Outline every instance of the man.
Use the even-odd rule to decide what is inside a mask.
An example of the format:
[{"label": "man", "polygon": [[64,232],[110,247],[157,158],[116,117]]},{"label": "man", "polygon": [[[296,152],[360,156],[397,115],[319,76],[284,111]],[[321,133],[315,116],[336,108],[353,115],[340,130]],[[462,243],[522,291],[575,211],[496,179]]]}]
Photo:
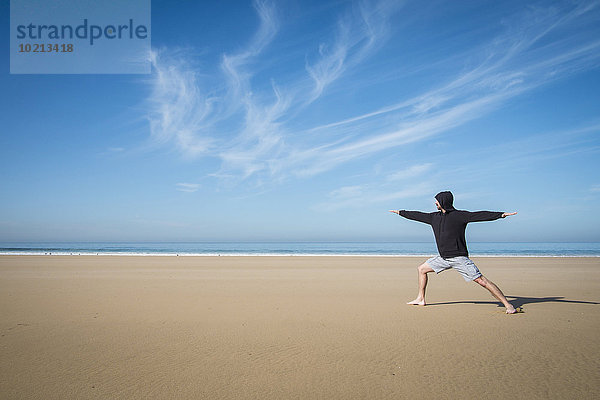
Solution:
[{"label": "man", "polygon": [[483,211],[473,212],[457,210],[453,207],[453,194],[449,191],[439,192],[435,197],[438,212],[426,213],[417,211],[395,210],[389,211],[406,218],[431,225],[435,237],[439,255],[431,258],[418,267],[418,274],[419,290],[417,298],[406,304],[426,306],[425,293],[428,280],[427,274],[431,272],[439,273],[450,268],[456,269],[467,282],[474,281],[483,287],[489,290],[494,297],[504,304],[507,314],[513,314],[517,311],[507,300],[503,293],[497,286],[482,275],[476,265],[469,259],[465,236],[466,227],[469,222],[490,221],[517,214],[515,211],[511,213]]}]

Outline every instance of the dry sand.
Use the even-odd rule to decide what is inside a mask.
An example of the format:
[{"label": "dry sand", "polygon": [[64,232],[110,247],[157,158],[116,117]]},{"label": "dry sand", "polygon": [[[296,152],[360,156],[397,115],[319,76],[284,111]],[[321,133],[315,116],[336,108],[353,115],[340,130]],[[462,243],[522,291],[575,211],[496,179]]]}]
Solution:
[{"label": "dry sand", "polygon": [[486,276],[497,283],[524,313],[510,316],[478,285],[466,282],[453,270],[430,278],[427,307],[404,305],[416,295],[416,267],[424,258],[366,257],[160,257],[78,256],[0,256],[0,398],[5,399],[170,399],[600,399],[600,258],[473,258]]}]

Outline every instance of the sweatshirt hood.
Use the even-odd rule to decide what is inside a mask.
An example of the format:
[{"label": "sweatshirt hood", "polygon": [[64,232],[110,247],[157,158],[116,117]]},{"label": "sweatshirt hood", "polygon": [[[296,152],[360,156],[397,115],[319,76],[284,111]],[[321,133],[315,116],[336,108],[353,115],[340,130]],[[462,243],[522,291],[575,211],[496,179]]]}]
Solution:
[{"label": "sweatshirt hood", "polygon": [[445,191],[438,193],[435,197],[435,198],[440,204],[442,208],[446,211],[452,211],[456,209],[453,206],[453,196],[451,192],[449,191]]}]

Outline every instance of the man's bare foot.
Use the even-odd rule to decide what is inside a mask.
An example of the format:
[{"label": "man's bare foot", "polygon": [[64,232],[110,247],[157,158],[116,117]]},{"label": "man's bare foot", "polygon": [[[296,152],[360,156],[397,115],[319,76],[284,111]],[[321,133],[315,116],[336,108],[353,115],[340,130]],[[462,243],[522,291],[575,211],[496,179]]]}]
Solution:
[{"label": "man's bare foot", "polygon": [[425,306],[426,304],[425,300],[423,299],[418,298],[414,300],[407,303],[409,305],[416,305]]},{"label": "man's bare foot", "polygon": [[512,314],[517,313],[517,309],[516,309],[512,306],[506,308],[506,314]]}]

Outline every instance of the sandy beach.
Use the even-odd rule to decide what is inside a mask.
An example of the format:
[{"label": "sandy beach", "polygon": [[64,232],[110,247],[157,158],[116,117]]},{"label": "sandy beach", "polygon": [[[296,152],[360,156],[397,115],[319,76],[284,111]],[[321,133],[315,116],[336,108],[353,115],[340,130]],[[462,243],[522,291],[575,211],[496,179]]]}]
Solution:
[{"label": "sandy beach", "polygon": [[600,258],[473,258],[485,276],[497,283],[516,306],[522,306],[524,313],[508,316],[488,292],[474,283],[467,283],[453,270],[430,278],[427,307],[404,305],[416,295],[416,268],[425,258],[397,257],[181,257],[91,256],[0,256],[0,399],[10,399],[396,399],[600,399]]}]

